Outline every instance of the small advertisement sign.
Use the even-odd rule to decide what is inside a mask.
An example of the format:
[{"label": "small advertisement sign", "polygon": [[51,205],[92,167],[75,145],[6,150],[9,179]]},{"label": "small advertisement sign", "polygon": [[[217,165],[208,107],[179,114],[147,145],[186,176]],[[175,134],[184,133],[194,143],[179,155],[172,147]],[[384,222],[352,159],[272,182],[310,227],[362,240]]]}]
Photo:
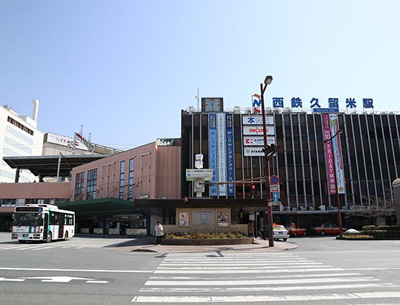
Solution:
[{"label": "small advertisement sign", "polygon": [[226,210],[218,210],[217,213],[217,218],[218,216],[217,223],[218,227],[228,227],[229,225],[229,212]]},{"label": "small advertisement sign", "polygon": [[178,220],[177,222],[179,227],[190,227],[190,213],[186,211],[181,211],[183,212],[179,212],[178,216]]},{"label": "small advertisement sign", "polygon": [[263,147],[244,147],[244,156],[247,157],[260,157],[265,156],[265,153],[263,151]]},{"label": "small advertisement sign", "polygon": [[[263,135],[263,126],[243,126],[243,135],[249,135],[254,136],[259,135]],[[266,134],[270,136],[276,135],[275,134],[275,127],[273,126],[267,126],[266,129]]]},{"label": "small advertisement sign", "polygon": [[[243,141],[244,146],[264,146],[264,140],[263,136],[244,136]],[[267,136],[267,145],[271,145],[274,144],[275,146],[275,137],[273,136]]]},{"label": "small advertisement sign", "polygon": [[207,209],[202,209],[200,210],[192,210],[192,225],[195,226],[215,226],[216,222],[215,214],[215,210]]},{"label": "small advertisement sign", "polygon": [[[242,119],[243,123],[243,125],[263,125],[263,122],[262,115],[243,115]],[[266,125],[274,125],[274,117],[271,115],[267,115],[265,116],[266,120]]]}]

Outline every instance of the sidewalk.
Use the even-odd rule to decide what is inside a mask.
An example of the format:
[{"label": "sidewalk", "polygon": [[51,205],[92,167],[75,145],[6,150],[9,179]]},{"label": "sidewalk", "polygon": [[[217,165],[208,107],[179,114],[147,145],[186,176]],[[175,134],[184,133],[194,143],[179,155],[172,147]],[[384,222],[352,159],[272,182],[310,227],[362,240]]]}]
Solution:
[{"label": "sidewalk", "polygon": [[122,243],[117,246],[117,249],[122,251],[139,252],[149,252],[172,253],[208,252],[231,251],[241,251],[239,252],[248,251],[275,252],[297,249],[298,246],[289,242],[278,241],[274,241],[274,247],[269,248],[269,241],[258,238],[254,240],[255,244],[229,245],[207,246],[189,246],[167,245],[154,245],[154,237],[145,237],[143,238],[138,238]]}]

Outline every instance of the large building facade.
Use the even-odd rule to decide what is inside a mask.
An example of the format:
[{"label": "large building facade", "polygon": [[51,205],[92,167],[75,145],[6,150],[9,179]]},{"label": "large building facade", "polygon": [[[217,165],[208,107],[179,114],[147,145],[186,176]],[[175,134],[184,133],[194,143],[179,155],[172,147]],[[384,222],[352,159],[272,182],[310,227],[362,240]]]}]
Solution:
[{"label": "large building facade", "polygon": [[[195,111],[193,107],[188,111],[182,111],[182,178],[185,170],[194,168],[196,154],[202,154],[205,168],[213,168],[217,175],[206,187],[204,196],[231,202],[240,200],[244,202],[241,211],[249,212],[244,217],[266,209],[254,208],[250,200],[272,200],[269,189],[262,180],[274,174],[279,177],[279,197],[274,208],[274,221],[284,224],[296,222],[309,227],[318,225],[324,221],[337,222],[337,196],[330,192],[330,180],[324,137],[323,114],[288,109],[276,111],[268,110],[266,115],[268,143],[278,145],[278,153],[270,160],[270,172],[268,176],[264,171],[264,158],[259,146],[263,146],[261,115],[253,114],[250,109],[242,110],[237,107],[231,112],[224,112],[222,108],[206,110],[203,104],[202,111]],[[339,196],[344,226],[359,227],[364,224],[377,223],[395,224],[392,183],[400,174],[400,115],[395,113],[353,113],[339,112],[337,116],[340,141],[344,191]],[[182,196],[195,197],[195,192],[192,183],[182,179]],[[225,185],[224,181],[234,183]]]},{"label": "large building facade", "polygon": [[[3,161],[3,157],[14,156],[24,156],[41,155],[43,143],[43,132],[37,129],[37,117],[39,101],[33,99],[33,113],[32,117],[20,115],[12,109],[12,107],[6,105],[2,106],[0,105],[0,155],[1,160],[0,169],[0,182],[15,182],[16,171],[12,169]],[[20,181],[27,182],[32,182],[37,178],[28,171],[25,170],[18,173]]]}]

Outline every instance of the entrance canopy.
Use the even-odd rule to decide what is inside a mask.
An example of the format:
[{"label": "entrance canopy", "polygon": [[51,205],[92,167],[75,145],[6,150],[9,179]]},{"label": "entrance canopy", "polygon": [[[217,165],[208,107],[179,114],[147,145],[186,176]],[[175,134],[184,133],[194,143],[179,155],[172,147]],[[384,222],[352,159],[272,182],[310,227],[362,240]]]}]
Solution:
[{"label": "entrance canopy", "polygon": [[4,157],[3,159],[11,168],[16,169],[26,169],[31,171],[35,176],[46,177],[56,177],[59,169],[59,177],[68,177],[73,168],[82,165],[104,158],[111,155],[66,155],[44,156],[32,156]]},{"label": "entrance canopy", "polygon": [[131,201],[113,198],[104,198],[100,199],[86,200],[79,201],[58,203],[58,207],[61,209],[69,210],[73,211],[78,214],[87,213],[95,214],[98,213],[110,213],[115,214],[115,213],[131,211],[134,209],[134,203]]}]

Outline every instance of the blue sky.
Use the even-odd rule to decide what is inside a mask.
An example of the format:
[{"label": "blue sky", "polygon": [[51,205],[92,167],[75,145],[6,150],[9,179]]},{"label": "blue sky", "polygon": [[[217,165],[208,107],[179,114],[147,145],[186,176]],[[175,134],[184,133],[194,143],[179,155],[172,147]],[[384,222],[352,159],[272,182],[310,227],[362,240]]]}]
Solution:
[{"label": "blue sky", "polygon": [[400,82],[399,36],[400,22],[400,1],[352,1],[348,0],[324,1],[234,1],[216,0],[178,1],[164,0],[122,1],[38,0],[12,1],[0,0],[0,104],[12,106],[18,113],[32,116],[32,98],[39,99],[38,128],[45,132],[51,132],[73,137],[83,124],[84,137],[91,133],[93,142],[123,149],[127,149],[149,143],[160,137],[180,137],[180,110],[197,105],[195,97],[199,86],[201,97],[224,97],[225,108],[250,107],[252,93],[259,93],[259,86],[267,73],[275,77],[265,95],[267,106],[272,104],[272,97],[284,97],[285,106],[290,106],[291,97],[301,97],[305,109],[313,97],[319,98],[321,106],[328,107],[328,98],[336,96],[342,109],[346,98],[356,98],[358,110],[362,111],[362,98],[374,98],[375,111],[400,111],[397,89]]}]

